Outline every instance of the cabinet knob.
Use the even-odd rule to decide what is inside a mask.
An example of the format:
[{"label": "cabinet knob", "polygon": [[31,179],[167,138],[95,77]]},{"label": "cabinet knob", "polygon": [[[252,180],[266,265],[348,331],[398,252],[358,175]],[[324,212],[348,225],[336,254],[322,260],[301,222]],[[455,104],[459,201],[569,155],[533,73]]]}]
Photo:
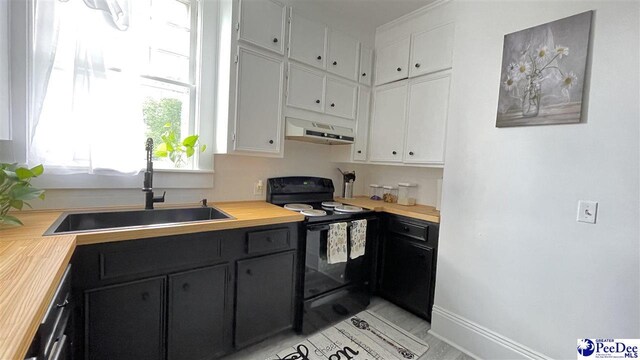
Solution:
[{"label": "cabinet knob", "polygon": [[273,43],[277,43],[278,42],[278,38],[273,38]]},{"label": "cabinet knob", "polygon": [[184,291],[188,291],[190,288],[190,287],[189,283],[184,283],[182,287]]},{"label": "cabinet knob", "polygon": [[395,155],[398,153],[396,151],[392,151],[392,154]]},{"label": "cabinet knob", "polygon": [[252,271],[251,269],[247,269],[246,272],[246,274],[250,276],[253,275]]},{"label": "cabinet knob", "polygon": [[320,100],[318,99],[314,101],[316,102],[314,103],[319,104],[320,102]]},{"label": "cabinet knob", "polygon": [[337,65],[337,61],[333,61],[333,63],[332,63],[334,66]]},{"label": "cabinet knob", "polygon": [[399,72],[402,70],[399,66],[397,69],[398,73]]},{"label": "cabinet knob", "polygon": [[362,73],[362,77],[366,77],[366,73]]},{"label": "cabinet knob", "polygon": [[269,140],[269,144],[273,144],[275,142],[273,140]]},{"label": "cabinet knob", "polygon": [[409,232],[410,230],[411,229],[407,226],[404,226],[403,229],[405,232]]},{"label": "cabinet knob", "polygon": [[420,63],[416,63],[415,66],[416,68],[420,68],[421,64]]},{"label": "cabinet knob", "polygon": [[148,292],[143,292],[142,295],[142,299],[143,301],[147,301],[149,299],[149,295],[150,296]]},{"label": "cabinet knob", "polygon": [[360,150],[358,150],[357,153],[360,154],[363,152]]},{"label": "cabinet knob", "polygon": [[414,154],[414,152],[410,151],[409,154],[411,156],[415,155]]},{"label": "cabinet knob", "polygon": [[331,107],[335,107],[335,103],[331,103],[330,107],[331,105]]},{"label": "cabinet knob", "polygon": [[322,56],[318,55],[317,58],[317,60],[322,60]]}]

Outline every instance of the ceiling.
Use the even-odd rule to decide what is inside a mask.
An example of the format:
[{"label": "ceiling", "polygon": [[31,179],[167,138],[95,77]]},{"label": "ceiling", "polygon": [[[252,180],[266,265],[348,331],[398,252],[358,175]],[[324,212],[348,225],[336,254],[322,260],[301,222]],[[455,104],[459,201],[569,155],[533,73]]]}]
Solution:
[{"label": "ceiling", "polygon": [[388,22],[429,4],[435,0],[294,0],[297,2],[313,2],[329,8],[343,17],[353,19],[354,22],[361,23],[365,23],[370,26],[377,27]]}]

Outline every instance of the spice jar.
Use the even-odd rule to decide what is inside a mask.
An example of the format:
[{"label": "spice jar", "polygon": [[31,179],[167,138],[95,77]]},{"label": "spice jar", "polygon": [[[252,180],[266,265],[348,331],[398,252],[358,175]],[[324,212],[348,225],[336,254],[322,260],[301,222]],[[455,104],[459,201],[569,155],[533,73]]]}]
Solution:
[{"label": "spice jar", "polygon": [[417,185],[409,183],[399,183],[398,185],[399,189],[398,194],[398,204],[411,206],[415,205],[416,201],[416,191]]},{"label": "spice jar", "polygon": [[381,186],[376,184],[370,184],[370,189],[369,193],[371,201],[372,200],[382,200],[382,190],[383,190]]},{"label": "spice jar", "polygon": [[396,203],[398,198],[398,189],[397,187],[389,186],[383,186],[384,193],[383,194],[383,198],[384,202],[391,203]]}]

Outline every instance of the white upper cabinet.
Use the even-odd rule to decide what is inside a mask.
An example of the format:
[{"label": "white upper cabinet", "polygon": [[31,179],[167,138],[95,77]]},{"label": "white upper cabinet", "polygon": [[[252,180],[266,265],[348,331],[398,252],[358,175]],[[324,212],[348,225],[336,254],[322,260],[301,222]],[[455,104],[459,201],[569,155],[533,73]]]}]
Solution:
[{"label": "white upper cabinet", "polygon": [[410,38],[409,37],[380,48],[376,52],[376,70],[375,84],[380,85],[402,79],[407,78],[409,73],[408,69],[410,46]]},{"label": "white upper cabinet", "polygon": [[371,91],[364,87],[360,87],[359,92],[359,96],[357,116],[356,134],[353,147],[353,152],[352,156],[354,161],[367,161],[367,150],[369,126],[370,105]]},{"label": "white upper cabinet", "polygon": [[452,60],[454,37],[454,24],[450,23],[429,30],[424,32],[413,34],[412,39],[410,68],[409,76],[413,77],[442,70],[447,69],[452,67]]},{"label": "white upper cabinet", "polygon": [[9,1],[0,1],[0,140],[11,140],[10,107],[10,85],[9,87],[10,82],[9,55],[10,55],[9,48]]},{"label": "white upper cabinet", "polygon": [[279,154],[281,152],[282,104],[284,69],[284,64],[283,60],[243,48],[239,48],[238,57],[237,84],[236,93],[234,147],[235,151]]},{"label": "white upper cabinet", "polygon": [[327,70],[332,73],[354,81],[358,81],[359,51],[360,45],[359,41],[341,32],[331,29],[329,30],[327,60]]},{"label": "white upper cabinet", "polygon": [[324,74],[290,63],[289,66],[287,100],[286,105],[318,112],[324,112],[324,106],[325,80]]},{"label": "white upper cabinet", "polygon": [[402,81],[375,88],[373,115],[370,128],[370,136],[369,153],[371,161],[392,162],[401,162],[403,158],[406,117],[407,89],[407,81]]},{"label": "white upper cabinet", "polygon": [[370,86],[371,84],[372,74],[373,54],[373,50],[369,48],[363,46],[361,49],[360,59],[359,82],[363,84]]},{"label": "white upper cabinet", "polygon": [[341,117],[349,119],[355,119],[356,106],[357,102],[357,86],[337,79],[327,78],[326,83],[326,98],[325,111],[327,114]]},{"label": "white upper cabinet", "polygon": [[273,51],[279,54],[284,54],[286,13],[286,7],[282,4],[273,0],[240,0],[239,27],[239,39],[260,47]]},{"label": "white upper cabinet", "polygon": [[450,87],[450,72],[443,72],[409,80],[408,101],[408,112],[406,145],[404,156],[405,162],[412,163],[443,164],[444,160],[445,139]]},{"label": "white upper cabinet", "polygon": [[326,69],[326,46],[327,28],[324,24],[311,20],[292,12],[291,18],[290,31],[289,58],[296,60],[309,65],[323,69]]}]

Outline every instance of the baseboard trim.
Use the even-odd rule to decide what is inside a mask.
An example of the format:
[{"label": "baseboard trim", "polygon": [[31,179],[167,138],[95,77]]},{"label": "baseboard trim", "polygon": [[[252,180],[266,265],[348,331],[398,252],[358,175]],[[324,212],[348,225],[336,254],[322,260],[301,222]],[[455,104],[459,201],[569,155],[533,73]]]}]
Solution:
[{"label": "baseboard trim", "polygon": [[539,359],[546,360],[551,358],[511,339],[461,316],[451,312],[434,304],[432,312],[432,328],[429,333],[457,348],[461,351],[475,358],[508,359],[522,358],[527,359]]}]

